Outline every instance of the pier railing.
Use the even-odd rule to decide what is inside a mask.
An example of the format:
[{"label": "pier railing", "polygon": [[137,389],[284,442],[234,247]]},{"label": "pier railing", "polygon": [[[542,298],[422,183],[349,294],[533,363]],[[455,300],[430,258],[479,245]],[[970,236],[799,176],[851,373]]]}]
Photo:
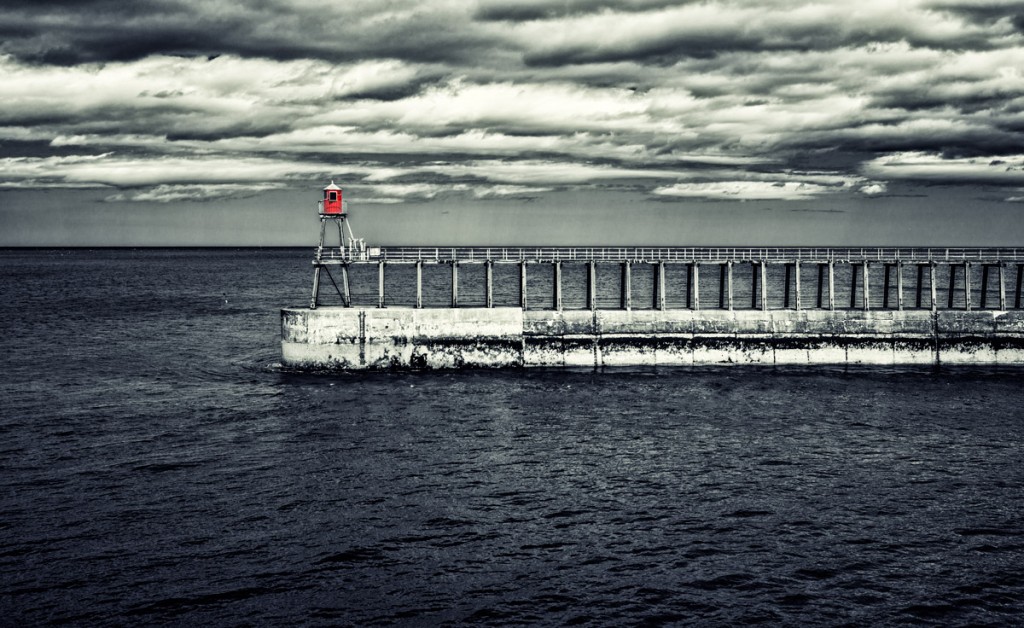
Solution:
[{"label": "pier railing", "polygon": [[[398,304],[387,289],[388,268],[415,267],[415,300],[410,303],[417,308],[424,307],[423,275],[427,266],[433,267],[435,277],[443,265],[449,267],[450,308],[459,307],[459,268],[465,264],[484,270],[484,307],[494,307],[495,266],[508,261],[502,274],[504,286],[518,286],[518,305],[524,309],[536,307],[535,296],[528,299],[528,277],[540,275],[551,297],[541,299],[557,310],[563,309],[563,271],[576,267],[569,284],[576,285],[577,307],[596,309],[608,306],[607,296],[599,298],[598,275],[605,285],[614,284],[617,306],[627,310],[633,308],[632,268],[651,278],[646,301],[655,309],[674,307],[701,309],[701,291],[705,291],[704,307],[733,310],[746,300],[752,309],[800,309],[804,307],[833,310],[848,304],[850,309],[898,309],[910,308],[951,309],[1021,309],[1024,286],[1024,260],[1014,257],[1016,250],[946,249],[941,257],[928,257],[908,249],[913,255],[902,259],[885,256],[880,248],[874,251],[875,257],[847,255],[842,259],[788,257],[778,261],[769,257],[745,260],[740,256],[717,259],[683,257],[657,260],[648,257],[548,259],[506,256],[508,249],[497,249],[503,257],[457,258],[461,249],[446,249],[455,258],[444,258],[439,247],[432,258],[385,258],[381,250],[372,259],[354,260],[319,258],[314,260],[315,269],[311,308],[317,307],[322,271],[345,306],[352,306],[354,292],[366,295],[365,289],[352,289],[350,271],[376,267],[376,307]],[[608,268],[618,266],[620,278],[609,277]],[[366,272],[359,272],[363,286],[372,281]],[[518,267],[518,282],[509,271],[509,266]],[[991,251],[1001,251],[1004,257],[996,257]],[[579,271],[586,269],[585,284]]]},{"label": "pier railing", "polygon": [[888,262],[985,262],[1024,261],[1024,248],[982,248],[857,247],[835,248],[809,247],[383,247],[369,249],[367,256],[359,261],[414,262],[553,262],[558,261],[639,262],[719,262],[736,261],[791,262],[795,261],[820,262],[840,261],[845,262],[881,261]]}]

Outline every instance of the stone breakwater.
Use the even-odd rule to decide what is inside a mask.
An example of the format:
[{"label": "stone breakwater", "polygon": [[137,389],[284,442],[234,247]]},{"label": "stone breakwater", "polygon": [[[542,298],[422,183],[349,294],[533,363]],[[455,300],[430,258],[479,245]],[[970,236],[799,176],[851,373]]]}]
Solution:
[{"label": "stone breakwater", "polygon": [[286,367],[315,369],[378,370],[517,367],[576,367],[593,368],[623,366],[756,365],[1024,365],[1024,311],[941,311],[785,310],[760,311],[676,310],[524,310],[520,308],[452,308],[448,309],[320,307],[316,309],[290,308],[282,309],[282,357]]}]

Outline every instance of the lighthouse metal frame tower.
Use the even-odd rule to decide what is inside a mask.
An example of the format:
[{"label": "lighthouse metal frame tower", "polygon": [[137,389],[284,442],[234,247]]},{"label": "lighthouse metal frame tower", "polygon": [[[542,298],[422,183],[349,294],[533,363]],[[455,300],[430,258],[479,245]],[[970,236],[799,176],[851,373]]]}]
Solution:
[{"label": "lighthouse metal frame tower", "polygon": [[[363,239],[354,237],[348,218],[348,204],[342,198],[343,190],[332,181],[324,190],[324,198],[318,202],[318,211],[320,223],[319,240],[313,261],[314,275],[310,309],[316,309],[319,300],[321,271],[325,272],[328,278],[346,307],[351,306],[351,294],[349,284],[348,262],[366,260],[366,247]],[[325,246],[328,221],[336,224],[338,235],[338,247]],[[331,265],[339,266],[341,273],[342,287],[339,287],[329,269]]]}]

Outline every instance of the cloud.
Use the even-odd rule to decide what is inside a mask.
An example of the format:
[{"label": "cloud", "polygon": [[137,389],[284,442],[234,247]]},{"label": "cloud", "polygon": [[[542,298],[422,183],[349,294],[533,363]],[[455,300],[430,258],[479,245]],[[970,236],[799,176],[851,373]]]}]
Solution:
[{"label": "cloud", "polygon": [[789,201],[808,200],[835,193],[837,190],[833,187],[812,183],[797,181],[718,181],[698,183],[680,183],[654,189],[653,194],[661,196],[685,198],[698,198],[720,200],[782,200]]},{"label": "cloud", "polygon": [[560,18],[614,10],[617,11],[638,12],[686,3],[688,0],[523,0],[513,3],[502,0],[482,0],[473,16],[478,20],[517,21],[527,21]]},{"label": "cloud", "polygon": [[0,187],[21,187],[32,186],[42,188],[54,186],[111,187],[205,186],[216,184],[227,190],[233,185],[257,186],[317,176],[328,177],[332,169],[331,164],[259,158],[231,159],[219,157],[155,157],[141,158],[137,156],[106,153],[101,155],[39,158],[0,158]]},{"label": "cloud", "polygon": [[1024,155],[1000,156],[965,158],[946,158],[941,155],[921,152],[909,152],[882,156],[866,162],[863,169],[866,174],[884,180],[909,180],[945,184],[964,184],[1019,185],[1024,184]]},{"label": "cloud", "polygon": [[609,0],[527,0],[514,4],[489,0],[374,1],[282,0],[240,4],[223,0],[162,0],[157,3],[9,1],[0,10],[3,87],[0,99],[0,187],[112,187],[110,199],[161,202],[222,198],[340,175],[379,203],[457,195],[477,200],[538,195],[569,189],[627,189],[646,198],[803,200],[840,195],[862,198],[885,194],[888,181],[961,182],[982,185],[1019,185],[1020,146],[1024,145],[1024,36],[1017,24],[1020,2],[931,0],[841,2]]},{"label": "cloud", "polygon": [[809,3],[745,1],[688,4],[641,12],[606,11],[551,20],[531,20],[518,23],[516,33],[530,63],[541,64],[580,63],[644,58],[663,63],[686,57],[709,57],[724,51],[749,50],[809,50],[861,45],[871,42],[909,42],[913,45],[947,49],[990,46],[992,37],[1011,35],[1014,31],[1008,24],[980,25],[953,13],[929,11],[915,2],[894,4],[884,0],[868,0],[857,3],[855,11],[845,2]]},{"label": "cloud", "polygon": [[360,204],[392,204],[415,200],[421,201],[450,196],[466,196],[477,199],[508,198],[526,199],[545,192],[550,192],[554,188],[547,187],[512,185],[476,185],[472,186],[462,183],[419,183],[371,184],[361,183],[347,188],[351,192],[355,192],[358,196]]},{"label": "cloud", "polygon": [[883,183],[873,183],[871,184],[865,185],[859,188],[859,192],[869,196],[876,196],[887,192],[887,186]]},{"label": "cloud", "polygon": [[0,52],[34,63],[70,66],[89,62],[134,61],[161,54],[204,57],[223,54],[280,60],[319,59],[335,63],[385,58],[438,62],[471,62],[491,55],[495,40],[500,38],[499,27],[471,21],[474,2],[470,0],[410,0],[329,2],[324,0],[272,0],[242,3],[231,0],[162,0],[158,2],[132,3],[105,1],[54,3],[6,2],[0,12],[0,23],[6,24],[8,35],[0,45]]},{"label": "cloud", "polygon": [[283,188],[283,185],[274,183],[255,183],[253,184],[200,184],[178,185],[158,185],[149,189],[144,189],[110,195],[104,199],[108,202],[146,202],[167,203],[184,201],[199,202],[218,200],[229,198],[242,198],[254,196],[266,191]]}]

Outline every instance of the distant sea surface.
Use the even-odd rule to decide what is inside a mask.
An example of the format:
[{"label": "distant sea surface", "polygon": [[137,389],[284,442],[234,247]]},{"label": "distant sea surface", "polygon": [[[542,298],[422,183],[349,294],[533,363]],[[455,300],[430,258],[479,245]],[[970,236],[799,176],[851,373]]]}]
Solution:
[{"label": "distant sea surface", "polygon": [[437,625],[480,624],[597,625],[1019,625],[1024,619],[1024,377],[1021,371],[743,368],[580,371],[485,371],[390,374],[301,374],[279,366],[279,307],[308,304],[312,273],[309,250],[5,250],[0,258],[0,625]]}]

